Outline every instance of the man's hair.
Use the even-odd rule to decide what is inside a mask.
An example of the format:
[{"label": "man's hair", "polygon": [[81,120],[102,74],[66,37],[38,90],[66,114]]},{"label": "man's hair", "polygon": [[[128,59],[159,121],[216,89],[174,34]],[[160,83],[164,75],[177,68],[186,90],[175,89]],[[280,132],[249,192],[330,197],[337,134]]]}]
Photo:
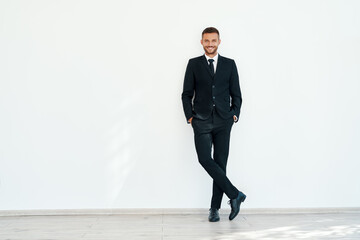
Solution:
[{"label": "man's hair", "polygon": [[202,33],[202,38],[204,34],[207,33],[217,33],[220,39],[220,35],[219,32],[216,28],[212,27],[207,27],[209,28],[204,29]]}]

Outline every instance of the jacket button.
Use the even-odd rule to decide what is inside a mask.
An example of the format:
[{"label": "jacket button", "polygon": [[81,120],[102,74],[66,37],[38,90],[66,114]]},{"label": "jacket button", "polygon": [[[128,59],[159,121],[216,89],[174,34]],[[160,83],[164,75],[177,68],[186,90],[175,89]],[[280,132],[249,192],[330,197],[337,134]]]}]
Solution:
[{"label": "jacket button", "polygon": [[213,99],[215,99],[215,96],[213,96]]}]

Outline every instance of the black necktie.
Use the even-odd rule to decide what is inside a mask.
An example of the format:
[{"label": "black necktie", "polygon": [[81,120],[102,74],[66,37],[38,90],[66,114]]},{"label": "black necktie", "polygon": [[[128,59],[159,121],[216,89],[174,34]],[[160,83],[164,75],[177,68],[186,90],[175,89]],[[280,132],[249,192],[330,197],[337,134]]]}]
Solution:
[{"label": "black necktie", "polygon": [[210,66],[209,64],[211,74],[214,75],[214,64],[213,66],[214,59],[209,59],[208,61],[210,62]]}]

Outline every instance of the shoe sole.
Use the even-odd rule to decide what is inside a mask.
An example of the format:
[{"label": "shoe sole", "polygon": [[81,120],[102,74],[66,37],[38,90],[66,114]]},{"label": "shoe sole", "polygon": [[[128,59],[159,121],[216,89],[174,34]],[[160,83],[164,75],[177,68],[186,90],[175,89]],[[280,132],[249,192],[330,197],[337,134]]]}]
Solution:
[{"label": "shoe sole", "polygon": [[217,222],[221,219],[218,219],[214,221],[209,220],[209,222]]}]

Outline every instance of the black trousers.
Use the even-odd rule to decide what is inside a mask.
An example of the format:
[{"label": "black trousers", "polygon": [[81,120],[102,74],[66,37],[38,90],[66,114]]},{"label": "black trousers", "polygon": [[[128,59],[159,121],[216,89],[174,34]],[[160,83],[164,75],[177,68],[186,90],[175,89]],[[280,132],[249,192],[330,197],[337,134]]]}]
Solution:
[{"label": "black trousers", "polygon": [[[204,120],[193,118],[192,125],[194,132],[195,146],[199,162],[202,166],[213,179],[213,187],[211,205],[212,208],[220,209],[223,195],[225,193],[229,199],[233,199],[237,197],[239,193],[239,191],[230,181],[226,175],[226,168],[229,151],[230,135],[231,129],[234,122],[233,118],[227,119],[221,118],[215,110],[214,110],[208,119]],[[212,146],[213,148],[213,158],[212,155]]]}]

